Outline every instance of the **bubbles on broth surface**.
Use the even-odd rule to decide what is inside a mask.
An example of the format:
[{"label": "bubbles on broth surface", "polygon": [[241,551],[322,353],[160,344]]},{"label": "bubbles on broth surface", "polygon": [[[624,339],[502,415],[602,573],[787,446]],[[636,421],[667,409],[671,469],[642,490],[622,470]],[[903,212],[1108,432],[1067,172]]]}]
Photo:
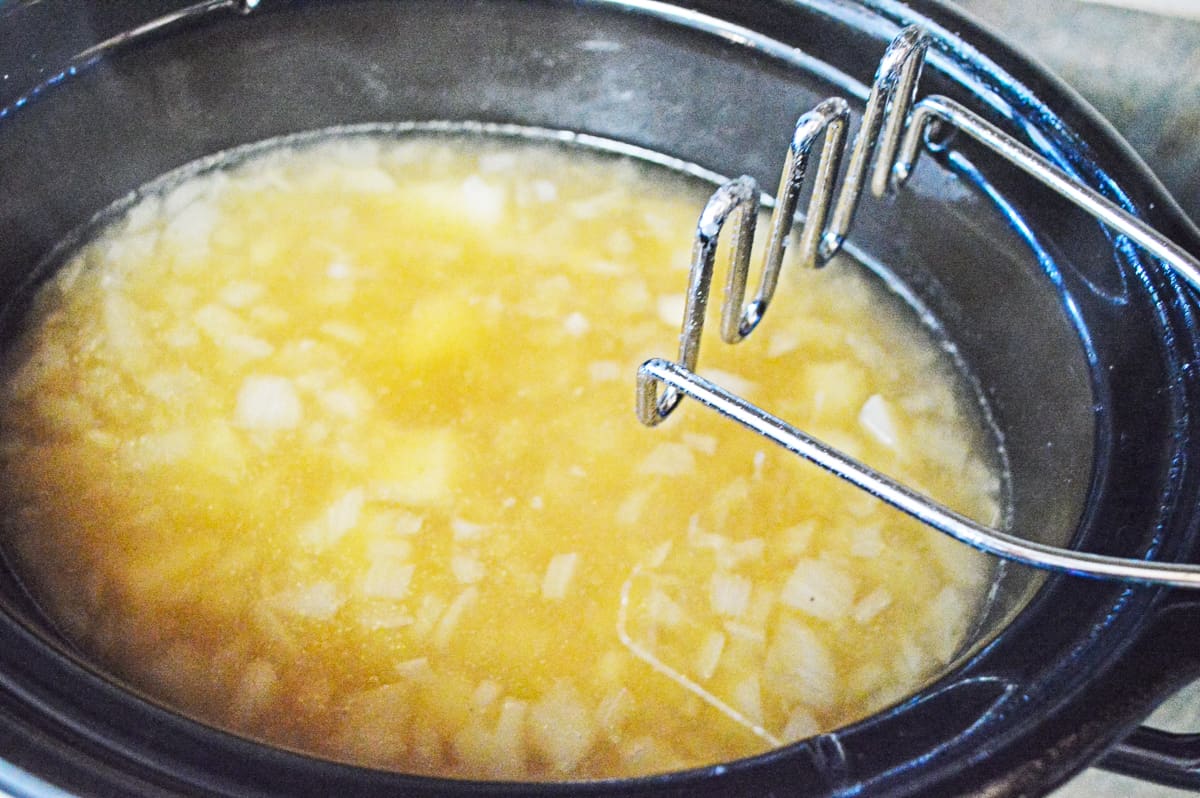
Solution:
[{"label": "bubbles on broth surface", "polygon": [[[704,410],[688,405],[656,430],[639,426],[632,409],[634,371],[644,358],[674,354],[696,215],[711,187],[661,168],[542,143],[375,134],[338,137],[272,148],[149,190],[72,255],[38,292],[21,338],[7,357],[1,429],[5,547],[45,611],[84,652],[136,689],[199,719],[276,744],[348,762],[418,773],[518,779],[597,778],[650,773],[742,757],[863,717],[918,687],[953,656],[978,612],[990,578],[987,560]],[[770,316],[745,344],[706,346],[700,372],[857,457],[986,523],[996,519],[999,483],[977,408],[961,399],[951,361],[909,310],[845,258],[819,272],[787,272]]]}]

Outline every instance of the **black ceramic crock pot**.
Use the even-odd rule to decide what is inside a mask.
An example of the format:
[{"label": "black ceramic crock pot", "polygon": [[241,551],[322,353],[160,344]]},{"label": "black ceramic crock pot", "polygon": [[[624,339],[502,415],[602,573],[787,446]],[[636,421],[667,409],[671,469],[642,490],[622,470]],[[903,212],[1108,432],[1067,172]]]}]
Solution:
[{"label": "black ceramic crock pot", "polygon": [[[182,3],[159,0],[102,3],[13,0],[0,3],[0,292],[11,302],[53,245],[99,210],[151,178],[211,152],[288,133],[356,123],[438,120],[496,122],[586,133],[655,150],[728,175],[747,173],[772,186],[795,118],[827,95],[845,95],[858,112],[885,44],[906,24],[921,23],[934,38],[920,93],[944,93],[966,104],[1198,254],[1200,237],[1133,154],[1074,94],[953,10],[932,0],[829,0],[745,2],[341,0]],[[1200,672],[1200,596],[1007,569],[972,644],[943,674],[903,702],[860,722],[756,758],[635,780],[541,785],[444,781],[359,769],[272,748],[189,721],[114,683],[81,661],[42,623],[12,573],[0,574],[0,788],[14,795],[381,795],[1019,795],[1045,792],[1108,751],[1167,695]],[[1195,297],[1156,262],[962,137],[922,159],[912,182],[894,197],[865,202],[851,237],[856,254],[898,276],[952,337],[1002,431],[1012,471],[1008,489],[1012,529],[1033,539],[1117,555],[1192,562],[1200,560],[1199,330]],[[1131,768],[1157,762],[1161,779],[1196,784],[1195,745],[1142,730],[1116,760]]]}]

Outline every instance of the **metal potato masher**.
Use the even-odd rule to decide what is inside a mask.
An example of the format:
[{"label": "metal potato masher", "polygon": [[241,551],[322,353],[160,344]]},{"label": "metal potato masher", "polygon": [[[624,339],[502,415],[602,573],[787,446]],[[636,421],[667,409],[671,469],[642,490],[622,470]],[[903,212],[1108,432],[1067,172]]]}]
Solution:
[{"label": "metal potato masher", "polygon": [[[1042,569],[1103,579],[1200,589],[1200,564],[1167,563],[1087,553],[1029,541],[1009,532],[983,526],[858,461],[695,373],[719,240],[724,227],[731,226],[730,266],[721,313],[721,338],[732,345],[754,332],[770,304],[796,219],[796,207],[816,146],[822,138],[810,202],[796,239],[800,267],[822,267],[845,243],[869,172],[872,193],[879,196],[900,188],[911,174],[923,146],[938,146],[939,137],[954,132],[966,134],[1151,254],[1200,292],[1200,262],[1153,228],[1072,177],[1046,159],[950,98],[934,95],[916,101],[916,89],[931,39],[920,27],[907,27],[891,42],[878,67],[856,139],[848,145],[849,105],[842,97],[827,98],[798,119],[787,155],[774,207],[760,281],[753,299],[745,300],[760,194],[754,180],[744,176],[723,184],[706,203],[697,225],[677,360],[651,359],[642,364],[637,375],[637,416],[647,426],[660,423],[688,396],[928,525],[985,552]],[[841,161],[850,158],[840,182]]]}]

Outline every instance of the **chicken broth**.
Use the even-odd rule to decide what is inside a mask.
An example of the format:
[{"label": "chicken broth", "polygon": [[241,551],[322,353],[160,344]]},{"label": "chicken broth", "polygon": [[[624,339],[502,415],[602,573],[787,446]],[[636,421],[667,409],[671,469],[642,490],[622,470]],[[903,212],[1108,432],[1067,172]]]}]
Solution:
[{"label": "chicken broth", "polygon": [[[81,651],[134,688],[189,715],[264,741],[339,760],[414,773],[513,779],[603,778],[651,773],[742,757],[859,719],[917,688],[955,655],[979,611],[991,577],[986,559],[690,402],[659,428],[642,428],[633,411],[634,372],[644,358],[675,353],[695,219],[711,186],[663,168],[551,145],[452,137],[361,134],[274,147],[142,192],[42,286],[6,363],[0,424],[6,552],[38,603]],[[985,524],[997,520],[999,479],[980,412],[959,385],[952,360],[911,310],[845,257],[822,271],[787,270],[767,321],[738,347],[709,342],[699,373]]]}]

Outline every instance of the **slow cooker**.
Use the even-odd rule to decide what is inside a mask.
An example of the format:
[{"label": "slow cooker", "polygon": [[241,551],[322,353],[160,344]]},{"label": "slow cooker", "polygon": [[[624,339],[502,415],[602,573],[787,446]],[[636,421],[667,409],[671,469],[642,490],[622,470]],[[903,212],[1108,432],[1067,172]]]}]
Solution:
[{"label": "slow cooker", "polygon": [[[770,186],[796,116],[830,95],[845,97],[857,121],[875,68],[889,40],[908,24],[920,24],[933,38],[919,92],[954,98],[1189,250],[1200,254],[1200,235],[1122,141],[1070,91],[952,9],[932,0],[765,0],[755,3],[564,0],[210,0],[198,3],[133,0],[119,3],[14,3],[0,9],[0,289],[8,301],[20,295],[51,248],[101,209],[158,175],[213,152],[290,133],[361,123],[482,122],[582,133],[657,152],[723,175],[747,174]],[[1200,672],[1200,596],[1179,590],[1104,582],[1006,567],[970,644],[945,672],[906,699],[859,722],[750,759],[637,779],[539,784],[442,780],[357,768],[271,747],[196,723],[142,697],[89,665],[43,621],[12,572],[0,573],[0,787],[14,795],[830,795],[1033,794],[1048,791],[1125,739],[1115,763],[1178,784],[1196,784],[1194,742],[1134,729],[1158,702]],[[1107,554],[1169,562],[1200,562],[1200,443],[1196,295],[1160,263],[964,136],[931,146],[903,192],[863,202],[850,241],[858,258],[885,266],[933,314],[956,345],[1004,437],[1011,470],[1007,487],[1009,528],[1031,540]]]}]

